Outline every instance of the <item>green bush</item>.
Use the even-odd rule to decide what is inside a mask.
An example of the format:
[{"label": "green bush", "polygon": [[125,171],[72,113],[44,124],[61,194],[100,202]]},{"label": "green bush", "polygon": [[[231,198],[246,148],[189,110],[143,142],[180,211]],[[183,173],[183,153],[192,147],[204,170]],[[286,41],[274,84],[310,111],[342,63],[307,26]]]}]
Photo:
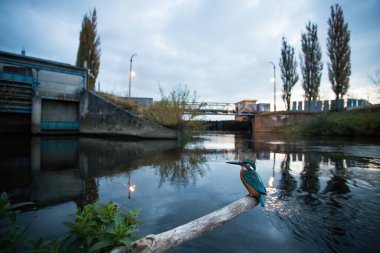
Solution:
[{"label": "green bush", "polygon": [[1,252],[17,252],[22,245],[25,240],[24,234],[28,227],[24,228],[17,223],[17,219],[18,209],[27,205],[34,204],[30,202],[26,202],[17,204],[11,204],[7,194],[3,192],[0,197],[0,246]]},{"label": "green bush", "polygon": [[128,210],[124,213],[120,213],[116,204],[111,201],[105,205],[101,205],[97,202],[87,205],[82,209],[78,208],[75,215],[70,215],[75,218],[75,222],[64,222],[65,225],[70,228],[69,236],[65,240],[72,238],[75,238],[68,244],[68,251],[71,252],[74,250],[82,247],[88,252],[101,252],[109,250],[117,246],[125,246],[129,249],[131,244],[136,238],[132,237],[132,233],[137,231],[136,225],[142,223],[135,220],[140,210],[130,211]]},{"label": "green bush", "polygon": [[169,95],[166,95],[160,86],[161,101],[155,103],[145,108],[143,114],[144,117],[159,124],[178,131],[182,134],[189,131],[199,131],[205,129],[202,121],[196,119],[200,114],[199,110],[202,106],[202,104],[197,102],[198,97],[195,91],[191,93],[186,86],[179,86],[177,89],[170,92]]},{"label": "green bush", "polygon": [[74,222],[66,222],[63,224],[70,228],[68,235],[53,241],[48,241],[41,239],[31,244],[24,234],[28,227],[22,227],[17,224],[17,209],[24,206],[32,203],[23,203],[12,205],[6,193],[2,193],[0,197],[0,246],[1,252],[21,252],[47,253],[76,252],[80,249],[84,249],[87,252],[108,252],[113,248],[119,246],[124,246],[130,248],[132,242],[137,239],[131,235],[138,230],[136,226],[143,223],[136,220],[139,210],[137,209],[133,211],[128,210],[124,213],[119,212],[117,205],[111,201],[103,206],[97,202],[87,205],[82,208],[77,208],[76,213],[71,215],[74,219]]}]

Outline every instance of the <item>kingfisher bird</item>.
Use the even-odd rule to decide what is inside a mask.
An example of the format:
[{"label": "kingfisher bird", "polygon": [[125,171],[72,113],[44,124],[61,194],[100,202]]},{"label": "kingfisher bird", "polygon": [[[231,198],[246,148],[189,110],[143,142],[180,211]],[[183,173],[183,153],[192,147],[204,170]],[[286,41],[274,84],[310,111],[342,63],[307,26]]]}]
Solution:
[{"label": "kingfisher bird", "polygon": [[261,178],[257,172],[256,170],[256,166],[255,162],[249,159],[245,159],[243,160],[238,162],[232,161],[234,162],[227,162],[227,163],[241,166],[240,174],[240,178],[242,182],[248,191],[249,192],[248,196],[254,197],[259,201],[262,207],[264,207],[265,196],[267,193]]}]

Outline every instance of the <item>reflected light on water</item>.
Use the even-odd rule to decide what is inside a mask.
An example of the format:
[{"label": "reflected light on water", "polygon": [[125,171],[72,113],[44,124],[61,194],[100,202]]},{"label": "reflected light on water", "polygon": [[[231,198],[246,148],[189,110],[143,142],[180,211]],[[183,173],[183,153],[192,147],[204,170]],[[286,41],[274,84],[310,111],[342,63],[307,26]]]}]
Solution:
[{"label": "reflected light on water", "polygon": [[291,210],[285,207],[285,202],[279,199],[277,195],[279,191],[279,190],[273,187],[268,187],[267,190],[267,195],[265,205],[265,210],[269,212],[275,212],[282,215],[286,215],[285,216],[290,214]]},{"label": "reflected light on water", "polygon": [[131,183],[131,174],[129,170],[128,173],[128,196],[129,200],[131,197],[131,193],[135,192],[136,188],[136,185]]},{"label": "reflected light on water", "polygon": [[274,183],[275,179],[272,175],[268,181],[267,194],[265,206],[265,210],[269,212],[276,212],[282,215],[289,215],[290,211],[290,209],[285,208],[285,202],[281,200],[278,198],[278,194],[279,190],[274,187]]},{"label": "reflected light on water", "polygon": [[268,184],[269,187],[273,188],[274,178],[272,175],[269,179]]},{"label": "reflected light on water", "polygon": [[130,193],[131,192],[135,192],[136,186],[137,185],[130,185],[128,189]]}]

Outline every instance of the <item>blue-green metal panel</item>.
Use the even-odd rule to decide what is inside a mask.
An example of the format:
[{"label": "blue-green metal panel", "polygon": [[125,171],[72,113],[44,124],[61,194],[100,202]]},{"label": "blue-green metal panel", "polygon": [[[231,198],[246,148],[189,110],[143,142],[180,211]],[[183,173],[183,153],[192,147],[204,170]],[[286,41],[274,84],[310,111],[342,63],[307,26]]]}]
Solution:
[{"label": "blue-green metal panel", "polygon": [[75,130],[79,130],[80,124],[79,122],[72,122],[54,121],[41,121],[41,130],[68,130],[72,131]]},{"label": "blue-green metal panel", "polygon": [[42,139],[41,142],[41,151],[52,150],[52,149],[57,151],[58,150],[78,150],[79,148],[79,139],[74,137],[75,138],[56,139]]},{"label": "blue-green metal panel", "polygon": [[0,79],[3,79],[18,82],[30,83],[31,85],[33,82],[33,78],[32,76],[22,75],[23,74],[9,73],[0,71]]}]

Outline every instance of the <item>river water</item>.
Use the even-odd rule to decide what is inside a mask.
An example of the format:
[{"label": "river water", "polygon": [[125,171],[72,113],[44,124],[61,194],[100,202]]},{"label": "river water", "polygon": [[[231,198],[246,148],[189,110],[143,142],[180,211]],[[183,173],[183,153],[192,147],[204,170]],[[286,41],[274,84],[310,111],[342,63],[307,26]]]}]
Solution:
[{"label": "river water", "polygon": [[[258,206],[202,237],[175,248],[171,252],[343,252],[380,252],[380,144],[377,140],[301,139],[287,139],[273,135],[257,135],[222,133],[205,133],[182,148],[176,141],[139,141],[133,142],[124,140],[75,137],[36,137],[22,136],[2,137],[0,143],[1,191],[7,191],[14,201],[32,201],[36,203],[34,208],[25,211],[20,214],[19,223],[30,224],[28,235],[35,238],[55,239],[68,231],[61,223],[71,219],[67,214],[74,213],[76,207],[96,201],[105,203],[111,200],[118,203],[121,210],[141,208],[139,219],[145,223],[139,227],[138,236],[163,232],[223,207],[248,194],[239,179],[239,167],[224,163],[232,160],[253,159],[268,191],[265,208]],[[135,185],[135,192],[127,190],[130,185]]]}]

